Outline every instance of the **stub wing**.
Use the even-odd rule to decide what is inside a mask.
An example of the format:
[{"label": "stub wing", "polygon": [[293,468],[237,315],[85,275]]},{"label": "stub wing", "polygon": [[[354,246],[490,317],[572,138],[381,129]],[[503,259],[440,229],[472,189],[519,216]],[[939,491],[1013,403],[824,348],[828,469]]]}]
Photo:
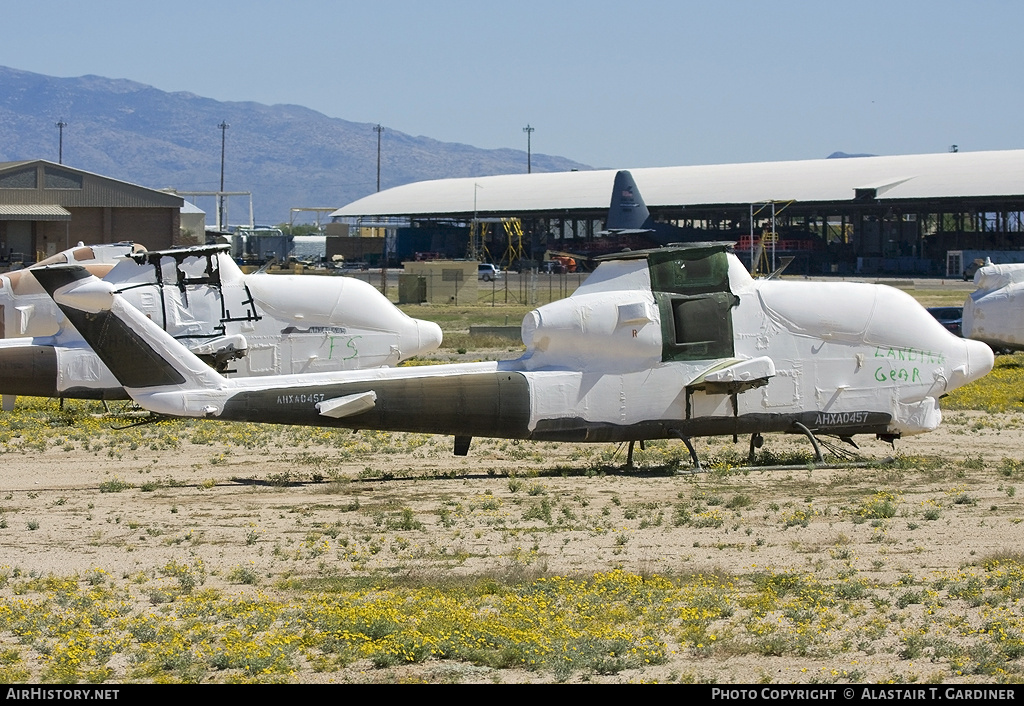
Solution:
[{"label": "stub wing", "polygon": [[376,403],[377,395],[373,390],[362,393],[354,394],[322,401],[314,405],[321,415],[333,418],[341,418],[356,415],[373,409]]},{"label": "stub wing", "polygon": [[770,379],[776,375],[776,369],[773,360],[766,356],[750,359],[725,361],[722,366],[717,366],[710,371],[695,379],[688,387],[695,390],[703,390],[711,394],[733,394],[767,385]]}]

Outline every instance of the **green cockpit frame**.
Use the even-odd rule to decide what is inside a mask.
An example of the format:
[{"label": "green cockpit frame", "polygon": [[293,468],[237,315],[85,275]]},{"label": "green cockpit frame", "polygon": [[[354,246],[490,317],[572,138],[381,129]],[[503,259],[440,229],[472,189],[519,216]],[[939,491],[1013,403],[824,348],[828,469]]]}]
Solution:
[{"label": "green cockpit frame", "polygon": [[663,344],[663,361],[685,361],[732,357],[734,353],[732,309],[738,302],[738,298],[730,291],[728,274],[729,268],[727,246],[722,244],[704,244],[683,248],[669,248],[647,251],[652,291],[660,309]]}]

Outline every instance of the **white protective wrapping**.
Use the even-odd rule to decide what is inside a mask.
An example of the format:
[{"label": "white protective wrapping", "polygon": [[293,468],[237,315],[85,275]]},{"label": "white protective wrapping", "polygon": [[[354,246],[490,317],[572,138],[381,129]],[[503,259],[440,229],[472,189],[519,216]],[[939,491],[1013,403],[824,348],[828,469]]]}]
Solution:
[{"label": "white protective wrapping", "polygon": [[985,342],[997,348],[1024,348],[1024,263],[1003,265],[989,265],[981,268],[976,272],[974,281],[978,289],[969,296],[964,305],[962,323],[962,330],[965,337]]}]

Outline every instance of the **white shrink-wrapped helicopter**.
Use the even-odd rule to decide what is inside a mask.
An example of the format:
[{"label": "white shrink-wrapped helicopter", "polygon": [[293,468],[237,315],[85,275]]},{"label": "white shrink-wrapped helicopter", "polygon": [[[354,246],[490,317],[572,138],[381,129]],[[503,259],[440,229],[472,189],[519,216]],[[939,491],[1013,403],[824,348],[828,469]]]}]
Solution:
[{"label": "white shrink-wrapped helicopter", "polygon": [[521,324],[525,355],[511,361],[225,379],[128,302],[116,287],[75,266],[43,268],[35,275],[136,402],[158,415],[453,435],[455,454],[467,454],[473,436],[579,442],[631,442],[672,437],[683,439],[698,466],[690,439],[703,436],[750,434],[751,450],[766,432],[805,433],[813,442],[819,434],[848,440],[861,433],[890,440],[935,429],[942,420],[937,398],[988,373],[994,357],[987,345],[951,335],[908,294],[879,284],[753,280],[726,244],[709,243],[608,255],[573,296],[532,310]]},{"label": "white shrink-wrapped helicopter", "polygon": [[409,318],[368,283],[352,278],[297,275],[243,274],[222,244],[150,252],[122,243],[114,246],[84,246],[63,252],[33,268],[0,275],[0,347],[0,390],[8,407],[15,395],[102,399],[129,399],[119,382],[82,339],[38,283],[34,274],[55,261],[83,266],[84,270],[102,278],[125,302],[219,372],[241,377],[351,370],[394,365],[403,360],[438,348],[442,333],[435,323]]},{"label": "white shrink-wrapped helicopter", "polygon": [[973,280],[977,288],[965,301],[962,320],[962,330],[965,337],[985,342],[998,350],[1024,350],[1024,264],[989,264],[977,269]]}]

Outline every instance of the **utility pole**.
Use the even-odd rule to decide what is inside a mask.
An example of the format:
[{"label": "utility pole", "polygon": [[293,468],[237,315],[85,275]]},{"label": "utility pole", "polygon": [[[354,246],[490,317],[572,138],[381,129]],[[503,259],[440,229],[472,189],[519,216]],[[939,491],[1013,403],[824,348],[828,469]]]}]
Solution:
[{"label": "utility pole", "polygon": [[224,198],[223,194],[224,188],[225,156],[226,131],[230,126],[224,121],[217,126],[222,132],[221,168],[220,169],[220,194],[218,194],[218,230],[222,230],[225,226],[224,219]]},{"label": "utility pole", "polygon": [[378,123],[372,128],[377,134],[377,165],[376,186],[376,190],[380,192],[380,179],[381,157],[381,137],[385,129],[383,126]]},{"label": "utility pole", "polygon": [[55,125],[59,130],[59,156],[58,163],[62,164],[63,135],[63,131],[67,124],[61,117]]},{"label": "utility pole", "polygon": [[[383,235],[380,289],[383,295],[387,298],[387,267],[388,261],[387,238],[387,230],[383,229]],[[379,123],[372,128],[377,134],[377,164],[376,187],[378,193],[380,190],[381,144],[381,138],[385,128]]]},{"label": "utility pole", "polygon": [[532,173],[532,160],[531,143],[532,133],[536,129],[529,125],[523,128],[523,132],[527,134],[528,138],[528,173]]}]

